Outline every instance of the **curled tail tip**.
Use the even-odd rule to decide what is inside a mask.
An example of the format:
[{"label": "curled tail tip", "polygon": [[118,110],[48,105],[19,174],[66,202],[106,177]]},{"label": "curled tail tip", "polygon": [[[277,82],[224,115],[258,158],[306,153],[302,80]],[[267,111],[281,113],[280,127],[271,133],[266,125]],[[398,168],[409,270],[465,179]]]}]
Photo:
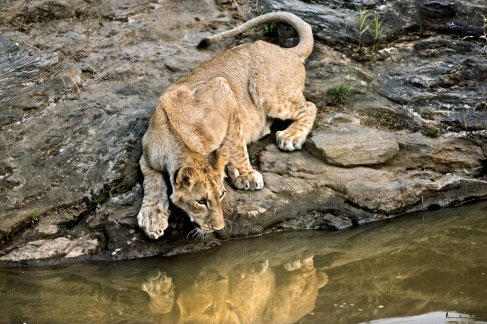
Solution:
[{"label": "curled tail tip", "polygon": [[198,49],[204,49],[208,48],[211,44],[211,42],[209,38],[203,38],[199,43],[197,46]]}]

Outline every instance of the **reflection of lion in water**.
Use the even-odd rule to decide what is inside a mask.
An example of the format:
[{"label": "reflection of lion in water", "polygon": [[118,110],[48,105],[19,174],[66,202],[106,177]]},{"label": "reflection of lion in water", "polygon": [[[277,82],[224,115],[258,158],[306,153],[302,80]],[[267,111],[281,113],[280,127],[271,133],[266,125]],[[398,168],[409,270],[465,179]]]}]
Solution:
[{"label": "reflection of lion in water", "polygon": [[227,274],[215,273],[206,273],[198,278],[190,285],[179,290],[168,276],[159,274],[148,279],[143,288],[150,296],[150,311],[162,315],[162,323],[195,324],[262,324],[266,323],[279,324],[294,323],[307,314],[314,308],[319,288],[323,287],[329,281],[325,272],[315,270],[312,257],[301,261],[279,267],[269,267],[267,260],[252,267],[234,269]]},{"label": "reflection of lion in water", "polygon": [[319,287],[323,287],[328,281],[327,274],[321,271],[316,271],[312,257],[304,260],[298,265],[291,268],[285,267],[287,269],[277,269],[276,274],[276,286],[274,294],[266,313],[266,323],[283,324],[294,323],[314,309]]}]

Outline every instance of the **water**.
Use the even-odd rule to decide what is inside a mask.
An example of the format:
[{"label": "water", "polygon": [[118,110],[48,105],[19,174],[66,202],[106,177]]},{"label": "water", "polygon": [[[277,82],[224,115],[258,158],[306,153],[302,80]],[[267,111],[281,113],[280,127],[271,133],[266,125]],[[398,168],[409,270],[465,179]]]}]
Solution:
[{"label": "water", "polygon": [[487,323],[487,201],[470,206],[439,210],[338,232],[323,232],[313,231],[280,233],[256,238],[228,242],[218,249],[202,253],[166,259],[157,258],[117,263],[95,263],[32,269],[0,269],[0,323],[206,323],[275,324],[298,323]]}]

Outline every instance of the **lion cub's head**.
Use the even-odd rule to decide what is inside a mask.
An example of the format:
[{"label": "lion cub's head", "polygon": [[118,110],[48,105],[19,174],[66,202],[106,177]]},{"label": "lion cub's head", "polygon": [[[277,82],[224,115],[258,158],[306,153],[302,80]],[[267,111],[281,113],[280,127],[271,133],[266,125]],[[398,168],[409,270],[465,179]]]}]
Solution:
[{"label": "lion cub's head", "polygon": [[229,153],[229,149],[225,146],[220,150],[215,169],[204,159],[196,159],[194,165],[183,166],[176,172],[174,182],[173,192],[170,198],[174,204],[185,211],[189,216],[192,222],[194,223],[205,232],[212,232],[215,230],[220,230],[224,228],[224,220],[221,202],[225,194],[225,188],[223,182],[225,175],[225,167],[228,161]]}]

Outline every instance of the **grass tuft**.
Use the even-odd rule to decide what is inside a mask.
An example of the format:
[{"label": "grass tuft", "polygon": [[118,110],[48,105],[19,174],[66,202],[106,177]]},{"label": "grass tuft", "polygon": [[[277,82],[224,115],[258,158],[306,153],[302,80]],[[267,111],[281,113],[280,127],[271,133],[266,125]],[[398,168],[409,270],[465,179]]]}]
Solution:
[{"label": "grass tuft", "polygon": [[39,219],[39,213],[40,213],[39,209],[35,209],[32,213],[31,218],[33,223],[37,223]]},{"label": "grass tuft", "polygon": [[424,135],[428,137],[436,138],[442,135],[443,133],[443,131],[439,128],[433,127],[430,127],[426,128],[421,131],[423,135]]},{"label": "grass tuft", "polygon": [[370,31],[372,35],[374,40],[373,43],[373,50],[376,50],[376,47],[380,41],[383,37],[383,30],[382,25],[381,27],[382,22],[379,18],[378,15],[375,15],[373,19],[373,29],[370,29]]},{"label": "grass tuft", "polygon": [[106,198],[104,193],[102,192],[101,194],[93,196],[92,201],[97,204],[103,202],[105,199]]},{"label": "grass tuft", "polygon": [[375,116],[369,116],[367,120],[363,123],[367,126],[370,126],[382,129],[397,130],[399,130],[407,128],[407,126],[403,121],[399,120],[390,114],[386,112],[385,113],[381,113]]},{"label": "grass tuft", "polygon": [[110,188],[108,193],[110,198],[112,198],[112,195],[115,189],[115,187],[113,184]]},{"label": "grass tuft", "polygon": [[376,13],[370,21],[366,10],[360,7],[359,9],[359,20],[357,24],[358,46],[358,50],[362,50],[361,49],[363,45],[363,41],[362,37],[365,32],[369,31],[373,38],[373,42],[372,47],[374,51],[375,51],[379,43],[382,39],[384,35],[384,30],[382,26],[382,22]]},{"label": "grass tuft", "polygon": [[[275,34],[277,32],[277,28],[275,23],[265,23],[267,24],[263,24],[264,32],[267,35]],[[267,11],[264,6],[260,6],[259,9],[259,15],[263,15],[267,13]]]},{"label": "grass tuft", "polygon": [[11,239],[11,231],[9,230],[8,229],[5,233],[4,237],[4,241],[10,241]]},{"label": "grass tuft", "polygon": [[337,87],[329,89],[327,92],[329,96],[331,96],[333,106],[339,106],[343,105],[344,102],[348,96],[351,88],[353,73],[353,69],[349,67],[349,74],[347,83],[343,84],[341,84]]},{"label": "grass tuft", "polygon": [[358,26],[358,44],[359,50],[361,49],[362,45],[362,36],[370,27],[370,25],[367,20],[367,12],[364,8],[359,8],[359,22],[357,28]]}]

